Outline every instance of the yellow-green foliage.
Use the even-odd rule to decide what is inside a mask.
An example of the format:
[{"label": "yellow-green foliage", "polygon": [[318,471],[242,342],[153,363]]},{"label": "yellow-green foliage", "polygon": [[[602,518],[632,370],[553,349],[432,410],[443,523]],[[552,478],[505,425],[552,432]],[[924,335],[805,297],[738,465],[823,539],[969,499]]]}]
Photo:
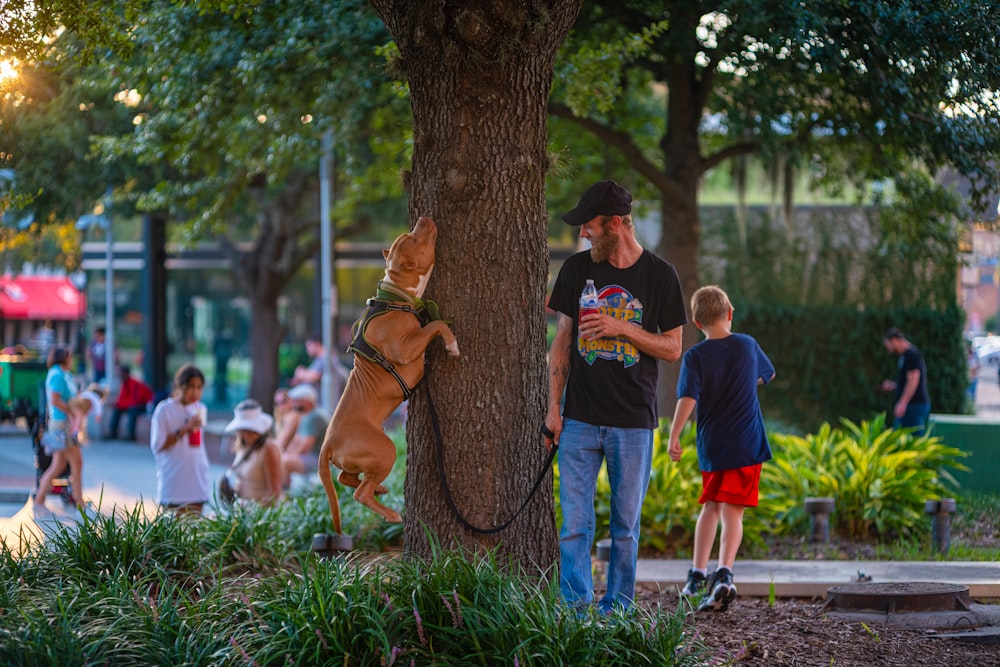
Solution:
[{"label": "yellow-green foliage", "polygon": [[818,433],[804,437],[776,434],[769,435],[775,460],[764,465],[761,482],[761,507],[753,513],[770,533],[779,534],[805,530],[809,520],[802,507],[804,498],[829,496],[835,499],[835,512],[831,519],[831,529],[845,537],[861,539],[907,536],[926,521],[923,512],[925,500],[941,498],[957,485],[949,470],[966,470],[959,460],[967,453],[945,445],[934,435],[914,436],[911,429],[893,429],[886,426],[883,416],[857,424],[845,419],[838,429],[824,423]]}]

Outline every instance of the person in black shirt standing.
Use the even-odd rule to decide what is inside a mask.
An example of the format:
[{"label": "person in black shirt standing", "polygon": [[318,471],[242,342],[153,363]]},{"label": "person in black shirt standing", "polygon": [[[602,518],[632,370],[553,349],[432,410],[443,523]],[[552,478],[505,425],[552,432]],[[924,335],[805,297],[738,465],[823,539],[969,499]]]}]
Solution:
[{"label": "person in black shirt standing", "polygon": [[908,340],[898,328],[892,327],[884,334],[883,343],[888,351],[899,356],[896,381],[884,380],[880,388],[884,391],[896,393],[893,411],[893,428],[915,427],[914,435],[919,436],[924,434],[931,409],[931,404],[928,390],[926,365],[920,350]]},{"label": "person in black shirt standing", "polygon": [[[650,476],[654,430],[658,424],[656,400],[658,360],[675,361],[681,357],[681,330],[687,319],[681,287],[674,267],[638,244],[631,214],[631,193],[613,181],[601,181],[587,190],[576,207],[562,217],[569,225],[580,228],[580,236],[591,241],[591,250],[574,254],[565,261],[555,281],[549,305],[557,314],[557,330],[550,353],[548,409],[542,429],[546,446],[558,445],[562,523],[560,534],[560,588],[565,603],[581,612],[594,602],[590,554],[594,542],[596,481],[603,462],[607,465],[611,497],[611,544],[606,592],[597,605],[601,614],[628,607],[633,600],[641,511]],[[581,315],[580,296],[589,279],[597,289],[597,308]],[[565,389],[565,406],[560,413],[560,400]]]}]

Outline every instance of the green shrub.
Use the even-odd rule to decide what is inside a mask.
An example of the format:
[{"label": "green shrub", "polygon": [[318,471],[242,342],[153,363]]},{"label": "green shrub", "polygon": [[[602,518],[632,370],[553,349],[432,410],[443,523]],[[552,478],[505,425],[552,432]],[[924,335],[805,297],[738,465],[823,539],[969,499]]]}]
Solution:
[{"label": "green shrub", "polygon": [[909,537],[926,522],[923,512],[925,500],[945,497],[958,486],[949,470],[965,470],[959,459],[967,454],[945,444],[932,435],[914,436],[911,429],[887,428],[883,417],[856,424],[844,418],[838,430],[825,423],[817,434],[804,437],[774,434],[770,437],[775,460],[764,466],[761,482],[761,506],[754,514],[763,524],[762,529],[775,534],[802,531],[809,523],[803,507],[804,498],[813,496],[834,498],[836,506],[830,528],[847,538],[858,539]]},{"label": "green shrub", "polygon": [[760,392],[762,408],[769,421],[778,419],[808,432],[824,421],[834,422],[842,416],[857,422],[887,412],[892,406],[892,397],[878,388],[882,379],[895,379],[897,358],[885,351],[881,341],[885,330],[892,325],[900,327],[921,351],[927,363],[928,386],[934,411],[942,413],[961,413],[965,405],[967,378],[962,335],[965,314],[958,308],[858,309],[854,307],[757,305],[737,303],[738,329],[754,336],[777,367],[776,379]]}]

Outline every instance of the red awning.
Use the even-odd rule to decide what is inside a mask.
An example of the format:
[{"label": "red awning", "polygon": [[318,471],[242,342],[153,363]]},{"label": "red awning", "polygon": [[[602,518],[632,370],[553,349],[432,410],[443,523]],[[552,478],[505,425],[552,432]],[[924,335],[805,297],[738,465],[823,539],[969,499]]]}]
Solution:
[{"label": "red awning", "polygon": [[0,317],[7,319],[42,320],[78,320],[84,318],[86,311],[86,298],[68,278],[45,276],[22,276],[18,277],[4,276],[0,278]]}]

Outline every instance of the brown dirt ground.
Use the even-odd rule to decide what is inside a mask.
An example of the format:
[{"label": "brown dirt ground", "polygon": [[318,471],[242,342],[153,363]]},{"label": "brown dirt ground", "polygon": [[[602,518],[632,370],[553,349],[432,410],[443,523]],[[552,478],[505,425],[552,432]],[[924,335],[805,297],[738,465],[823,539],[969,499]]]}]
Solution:
[{"label": "brown dirt ground", "polygon": [[[704,612],[688,614],[686,627],[690,637],[705,646],[705,664],[739,667],[883,667],[1000,667],[1000,646],[976,644],[947,638],[934,631],[878,625],[846,620],[825,614],[825,600],[779,599],[771,607],[766,599],[739,597],[725,612]],[[741,554],[740,558],[876,560],[874,545],[852,542],[834,537],[829,544],[818,545],[796,538],[772,539],[767,546],[750,549],[751,554]],[[638,587],[636,599],[639,605],[672,611],[678,608],[677,591],[660,591],[652,585]],[[983,525],[964,527],[953,534],[953,538],[973,543],[971,532],[981,537]],[[997,521],[995,517],[988,521],[986,542],[995,545]],[[976,602],[997,603],[993,599]]]},{"label": "brown dirt ground", "polygon": [[[690,637],[705,647],[705,664],[750,667],[820,666],[825,667],[877,667],[888,666],[911,667],[997,667],[1000,663],[1000,646],[981,645],[944,638],[928,631],[877,625],[839,619],[825,614],[823,601],[778,599],[772,608],[765,599],[739,598],[724,612],[691,613],[687,618],[686,627]],[[637,603],[650,608],[657,606],[667,610],[677,610],[678,600],[675,591],[661,593],[650,586],[637,590]]]}]

